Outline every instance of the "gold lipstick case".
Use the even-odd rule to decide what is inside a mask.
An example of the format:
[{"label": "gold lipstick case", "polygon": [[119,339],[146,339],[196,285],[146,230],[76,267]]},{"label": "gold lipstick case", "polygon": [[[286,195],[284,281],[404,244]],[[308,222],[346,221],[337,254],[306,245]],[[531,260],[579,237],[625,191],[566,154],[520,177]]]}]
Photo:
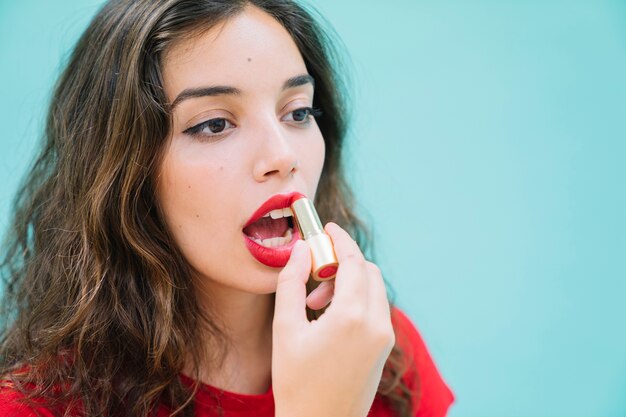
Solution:
[{"label": "gold lipstick case", "polygon": [[324,281],[332,279],[336,276],[338,265],[338,261],[336,257],[330,237],[325,233],[317,213],[311,201],[304,197],[295,201],[291,206],[292,211],[302,237],[310,246],[312,261],[311,275],[315,281]]}]

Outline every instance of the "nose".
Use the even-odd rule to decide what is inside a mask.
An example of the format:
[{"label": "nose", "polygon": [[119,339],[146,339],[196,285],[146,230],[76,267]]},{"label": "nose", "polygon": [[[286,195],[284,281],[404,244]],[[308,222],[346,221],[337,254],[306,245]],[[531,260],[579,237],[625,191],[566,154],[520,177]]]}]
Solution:
[{"label": "nose", "polygon": [[279,121],[262,123],[265,126],[257,131],[260,136],[256,141],[258,145],[257,156],[254,165],[253,174],[256,181],[263,182],[275,177],[283,178],[287,178],[295,174],[298,169],[298,163],[297,154]]}]

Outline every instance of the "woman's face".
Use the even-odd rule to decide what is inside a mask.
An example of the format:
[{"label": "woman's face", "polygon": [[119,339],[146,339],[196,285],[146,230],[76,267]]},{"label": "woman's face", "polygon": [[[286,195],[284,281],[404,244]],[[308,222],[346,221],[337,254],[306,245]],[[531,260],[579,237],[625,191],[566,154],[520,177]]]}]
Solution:
[{"label": "woman's face", "polygon": [[[162,63],[165,93],[173,108],[173,123],[158,179],[157,196],[170,230],[176,242],[201,283],[227,287],[258,294],[275,292],[278,273],[295,240],[289,241],[290,220],[266,218],[255,225],[245,226],[273,195],[300,192],[313,200],[324,161],[324,142],[320,131],[308,108],[312,107],[314,88],[299,50],[286,30],[274,19],[259,9],[249,6],[240,14],[197,38],[181,41],[167,50]],[[284,207],[286,203],[279,196],[269,207]],[[285,237],[267,241],[276,234]]]}]

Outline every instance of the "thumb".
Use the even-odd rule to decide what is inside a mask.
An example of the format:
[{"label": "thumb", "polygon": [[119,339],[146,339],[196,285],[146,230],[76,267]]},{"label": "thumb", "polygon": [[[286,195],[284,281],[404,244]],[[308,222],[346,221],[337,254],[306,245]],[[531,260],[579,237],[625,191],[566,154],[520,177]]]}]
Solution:
[{"label": "thumb", "polygon": [[302,240],[298,240],[293,248],[288,262],[281,272],[279,273],[276,292],[274,316],[274,326],[290,326],[307,320],[306,315],[306,283],[309,277],[311,266],[310,248],[308,244]]}]

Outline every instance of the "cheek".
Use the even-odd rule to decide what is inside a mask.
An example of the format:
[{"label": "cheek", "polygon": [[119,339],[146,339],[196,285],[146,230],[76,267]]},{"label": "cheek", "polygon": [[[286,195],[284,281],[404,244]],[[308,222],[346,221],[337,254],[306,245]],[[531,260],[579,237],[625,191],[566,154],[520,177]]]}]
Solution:
[{"label": "cheek", "polygon": [[224,178],[224,171],[223,164],[213,160],[200,152],[188,152],[172,149],[166,156],[162,165],[158,186],[158,197],[161,205],[169,228],[183,252],[193,251],[194,247],[206,247],[207,239],[220,237],[225,231],[217,225],[230,224],[226,218],[229,212],[222,207],[229,205],[217,197],[223,195],[228,180]]},{"label": "cheek", "polygon": [[324,163],[325,157],[325,142],[320,131],[316,128],[316,133],[311,141],[307,141],[306,149],[302,152],[303,158],[301,161],[306,170],[306,175],[309,182],[309,186],[314,195],[320,178]]}]

